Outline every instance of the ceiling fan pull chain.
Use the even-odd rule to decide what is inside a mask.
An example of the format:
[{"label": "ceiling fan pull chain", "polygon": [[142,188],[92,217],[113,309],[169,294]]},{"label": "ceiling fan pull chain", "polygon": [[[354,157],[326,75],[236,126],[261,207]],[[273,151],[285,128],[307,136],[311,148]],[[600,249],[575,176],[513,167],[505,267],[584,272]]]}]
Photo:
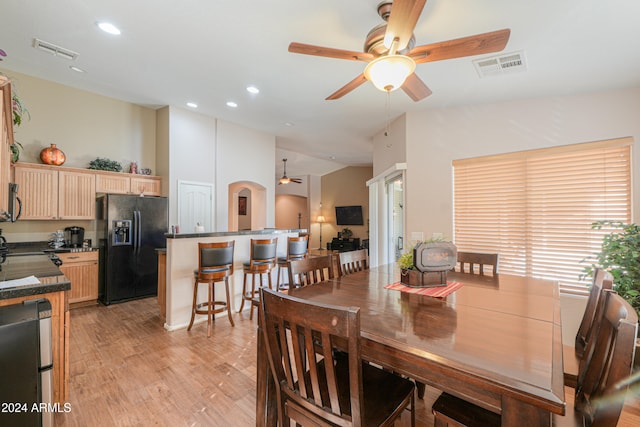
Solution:
[{"label": "ceiling fan pull chain", "polygon": [[390,128],[390,97],[391,91],[389,90],[385,92],[387,96],[385,104],[386,122],[385,130],[384,134],[385,136],[389,136]]}]

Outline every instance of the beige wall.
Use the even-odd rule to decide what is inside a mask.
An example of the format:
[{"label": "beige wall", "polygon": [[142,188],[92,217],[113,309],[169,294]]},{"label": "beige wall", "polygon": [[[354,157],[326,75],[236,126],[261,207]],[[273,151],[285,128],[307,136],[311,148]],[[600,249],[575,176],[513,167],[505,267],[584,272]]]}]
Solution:
[{"label": "beige wall", "polygon": [[[291,229],[304,228],[309,229],[309,225],[310,221],[308,207],[308,199],[305,197],[294,195],[276,195],[275,208],[276,215],[275,218],[275,227],[279,229]],[[301,214],[300,223],[300,227],[298,227],[298,214]]]},{"label": "beige wall", "polygon": [[373,177],[373,167],[348,167],[326,175],[321,178],[322,213],[328,222],[322,225],[323,245],[326,248],[326,242],[337,236],[338,231],[341,231],[345,227],[336,225],[335,210],[335,206],[342,206],[361,205],[363,210],[364,226],[348,226],[353,232],[354,237],[358,237],[362,240],[368,238],[368,229],[367,225],[369,209],[369,192],[365,182]]},{"label": "beige wall", "polygon": [[[22,125],[15,129],[16,140],[25,147],[19,161],[41,164],[39,157],[40,150],[54,143],[63,150],[67,158],[65,166],[85,168],[97,156],[119,161],[127,169],[131,161],[137,161],[140,168],[151,168],[156,175],[156,114],[154,110],[10,71],[0,69],[5,74],[10,77],[18,94],[31,115],[31,119],[23,119]],[[85,227],[85,237],[95,240],[95,221],[19,221],[15,223],[3,223],[1,227],[8,241],[12,242],[48,240],[51,232],[73,225]]]}]

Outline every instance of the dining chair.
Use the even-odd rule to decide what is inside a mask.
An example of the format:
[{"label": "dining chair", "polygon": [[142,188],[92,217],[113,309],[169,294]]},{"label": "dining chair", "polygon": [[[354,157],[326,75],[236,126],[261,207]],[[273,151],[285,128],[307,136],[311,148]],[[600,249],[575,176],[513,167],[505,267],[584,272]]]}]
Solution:
[{"label": "dining chair", "polygon": [[[211,324],[214,319],[215,314],[226,311],[231,325],[235,326],[231,313],[231,306],[228,279],[234,272],[233,261],[235,241],[207,243],[198,243],[198,268],[194,272],[195,281],[194,286],[191,319],[187,331],[190,331],[193,325],[196,314],[207,315],[207,337],[211,337]],[[215,300],[215,283],[220,283],[224,282],[226,297],[225,301]],[[198,304],[198,288],[201,283],[208,284],[208,296],[207,301]]]},{"label": "dining chair", "polygon": [[575,338],[575,346],[563,345],[564,385],[575,388],[577,384],[579,369],[588,342],[596,332],[603,315],[602,311],[599,307],[599,302],[604,290],[608,290],[612,289],[613,281],[613,276],[601,268],[597,268],[594,272],[594,278],[592,283],[585,311]]},{"label": "dining chair", "polygon": [[342,307],[311,302],[262,287],[260,317],[268,361],[276,384],[275,391],[279,426],[289,426],[292,419],[297,425],[336,426],[391,426],[405,411],[409,411],[411,426],[415,426],[415,409],[414,386],[411,381],[362,361],[359,341],[360,337],[360,309],[356,307]]},{"label": "dining chair", "polygon": [[[263,287],[263,275],[267,275],[268,286],[272,289],[272,282],[271,273],[276,264],[277,238],[269,239],[251,239],[250,248],[250,257],[248,262],[243,263],[243,270],[244,276],[243,281],[242,300],[239,312],[242,312],[245,302],[248,301],[250,306],[250,321],[253,317],[254,304],[251,302],[259,294],[259,289],[256,289],[255,282],[256,275],[258,275],[260,283],[258,287]],[[247,291],[247,276],[252,275],[251,282],[251,289]]]},{"label": "dining chair", "polygon": [[[559,426],[575,426],[608,427],[616,426],[622,410],[628,385],[628,378],[632,372],[638,323],[638,317],[633,307],[613,291],[607,290],[602,294],[603,319],[594,338],[588,342],[584,353],[588,355],[583,361],[585,365],[580,374],[573,404],[568,400],[564,416],[553,414],[552,425]],[[449,426],[480,426],[485,427],[498,426],[502,423],[500,416],[444,392],[434,403],[432,407],[436,427]],[[526,419],[521,419],[522,425],[526,425]]]},{"label": "dining chair", "polygon": [[362,249],[360,250],[343,252],[339,253],[340,275],[341,276],[368,269],[368,255],[366,249]]},{"label": "dining chair", "polygon": [[[459,264],[460,272],[467,272],[471,274],[476,274],[476,269],[475,267],[477,264],[479,275],[485,275],[484,268],[486,266],[491,266],[493,275],[499,274],[498,273],[499,254],[495,253],[481,253],[465,252],[457,251],[457,260]],[[468,265],[468,271],[465,271],[465,265]]]},{"label": "dining chair", "polygon": [[287,242],[287,253],[286,257],[278,257],[278,269],[277,282],[279,290],[288,288],[288,284],[282,285],[281,287],[281,270],[285,268],[285,276],[288,268],[288,262],[291,261],[307,258],[308,254],[308,235],[301,235],[297,236],[288,237]]},{"label": "dining chair", "polygon": [[290,286],[295,287],[300,287],[309,285],[334,278],[336,277],[334,268],[332,255],[317,257],[311,257],[299,260],[290,261],[288,264],[289,282]]}]

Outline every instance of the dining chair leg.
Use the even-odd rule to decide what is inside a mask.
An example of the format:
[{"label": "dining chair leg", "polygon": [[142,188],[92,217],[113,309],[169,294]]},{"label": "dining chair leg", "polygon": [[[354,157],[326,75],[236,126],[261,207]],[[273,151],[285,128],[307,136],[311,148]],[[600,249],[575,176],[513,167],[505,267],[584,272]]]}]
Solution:
[{"label": "dining chair leg", "polygon": [[423,399],[425,394],[426,388],[426,384],[419,381],[415,381],[416,389],[418,398],[421,399]]},{"label": "dining chair leg", "polygon": [[194,322],[197,303],[197,297],[198,283],[197,279],[195,279],[193,295],[193,299],[192,310],[191,318],[187,331],[190,331],[192,327]]},{"label": "dining chair leg", "polygon": [[224,282],[225,283],[226,299],[227,306],[226,307],[229,320],[233,328],[235,326],[234,321],[232,317],[231,308],[230,293],[229,288],[228,279],[229,278],[225,277]]}]

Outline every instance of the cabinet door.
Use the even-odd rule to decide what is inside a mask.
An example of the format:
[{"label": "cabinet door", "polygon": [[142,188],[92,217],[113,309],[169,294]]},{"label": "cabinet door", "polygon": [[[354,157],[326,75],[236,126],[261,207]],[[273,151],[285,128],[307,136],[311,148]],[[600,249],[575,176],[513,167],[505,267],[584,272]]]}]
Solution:
[{"label": "cabinet door", "polygon": [[15,176],[15,181],[18,185],[18,194],[22,202],[22,211],[21,220],[44,220],[57,219],[58,213],[58,171],[50,169],[30,167],[22,163],[16,163],[14,172]]},{"label": "cabinet door", "polygon": [[10,166],[11,158],[10,145],[13,141],[11,98],[11,85],[0,80],[0,171],[0,215],[8,210],[8,183],[11,182],[10,177],[11,170]]},{"label": "cabinet door", "polygon": [[157,196],[161,195],[161,178],[149,177],[131,176],[131,192],[134,194],[140,194],[144,193],[146,195],[153,196]]},{"label": "cabinet door", "polygon": [[121,194],[129,194],[131,187],[130,177],[124,174],[118,175],[109,175],[98,173],[96,176],[96,193]]},{"label": "cabinet door", "polygon": [[89,301],[97,301],[98,297],[98,252],[81,252],[77,253],[64,253],[58,255],[63,263],[59,268],[71,282],[71,289],[68,296],[69,303],[75,303]]},{"label": "cabinet door", "polygon": [[59,185],[60,191],[59,196],[58,217],[61,219],[89,219],[91,220],[95,218],[95,198],[96,194],[95,187],[95,174],[90,173],[59,171]]}]

